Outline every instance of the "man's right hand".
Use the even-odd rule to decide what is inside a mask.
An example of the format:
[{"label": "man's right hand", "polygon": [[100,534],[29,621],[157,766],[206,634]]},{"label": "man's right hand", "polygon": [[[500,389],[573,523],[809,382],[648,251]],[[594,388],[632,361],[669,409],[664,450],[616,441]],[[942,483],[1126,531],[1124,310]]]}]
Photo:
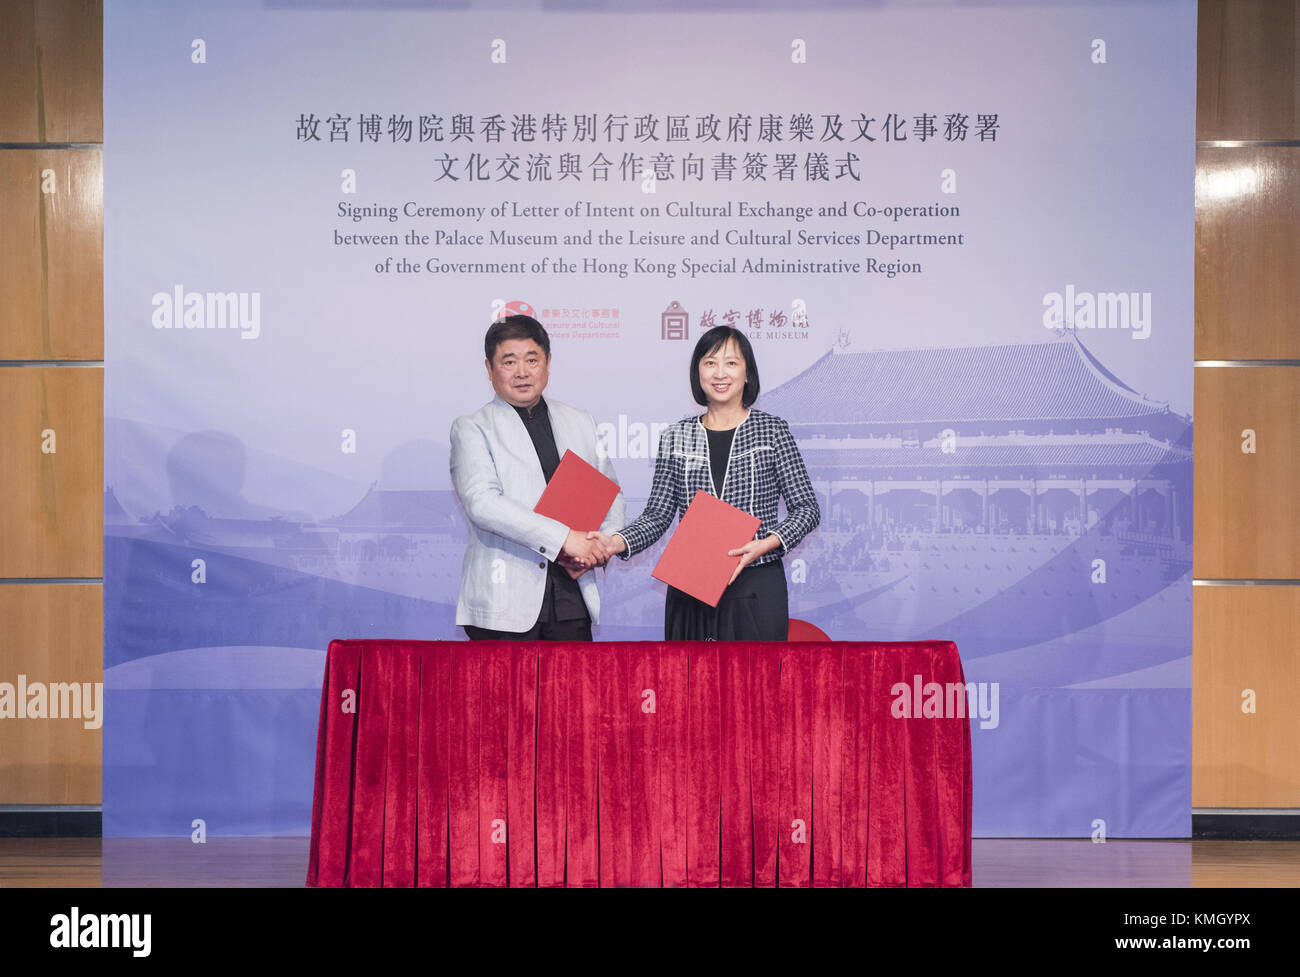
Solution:
[{"label": "man's right hand", "polygon": [[563,554],[569,558],[569,562],[588,569],[604,562],[599,545],[596,541],[590,538],[591,534],[570,530],[563,549]]}]

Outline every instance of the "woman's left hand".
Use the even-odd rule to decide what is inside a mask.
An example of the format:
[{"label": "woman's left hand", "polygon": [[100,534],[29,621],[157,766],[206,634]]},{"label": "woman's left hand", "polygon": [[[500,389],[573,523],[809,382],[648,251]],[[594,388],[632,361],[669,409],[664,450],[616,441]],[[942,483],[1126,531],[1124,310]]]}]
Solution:
[{"label": "woman's left hand", "polygon": [[780,538],[773,533],[763,540],[753,540],[739,548],[728,551],[728,556],[740,556],[741,558],[728,583],[728,587],[736,580],[742,570],[756,559],[780,545]]}]

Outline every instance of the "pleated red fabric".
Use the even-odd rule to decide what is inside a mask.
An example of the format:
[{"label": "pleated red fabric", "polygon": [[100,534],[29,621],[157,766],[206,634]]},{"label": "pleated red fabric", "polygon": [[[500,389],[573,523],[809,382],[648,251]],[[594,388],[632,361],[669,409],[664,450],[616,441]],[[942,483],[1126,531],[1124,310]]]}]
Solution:
[{"label": "pleated red fabric", "polygon": [[749,645],[718,644],[720,728],[719,750],[720,854],[720,884],[724,887],[748,887],[753,885],[753,818],[750,782],[753,693],[750,684]]},{"label": "pleated red fabric", "polygon": [[385,774],[381,885],[385,887],[414,887],[416,882],[417,788],[417,738],[419,730],[420,650],[407,643],[398,643],[384,650],[386,665],[383,678],[389,685],[389,712]]},{"label": "pleated red fabric", "polygon": [[598,824],[599,880],[601,887],[629,887],[632,883],[633,844],[632,839],[631,733],[630,728],[634,708],[629,673],[630,648],[619,644],[597,658],[599,669],[599,723],[598,796],[599,820]]},{"label": "pleated red fabric", "polygon": [[688,646],[684,643],[659,646],[659,681],[655,719],[659,737],[660,820],[662,885],[666,887],[686,887],[688,879],[687,819],[688,777]]},{"label": "pleated red fabric", "polygon": [[884,643],[643,642],[584,644],[477,642],[335,641],[330,644],[322,691],[307,885],[324,887],[971,886],[971,785],[969,721],[961,660],[952,642]]},{"label": "pleated red fabric", "polygon": [[[970,709],[968,700],[966,712],[960,716],[952,714],[963,699],[949,701],[945,692],[945,716],[931,721],[935,728],[933,769],[936,788],[936,830],[939,849],[933,885],[944,887],[970,887],[972,883],[971,868],[972,807]],[[948,690],[961,686],[965,695],[965,677],[954,645],[952,653],[931,655],[934,680]]]},{"label": "pleated red fabric", "polygon": [[779,713],[781,722],[779,743],[781,770],[778,810],[778,886],[783,887],[806,887],[810,884],[812,853],[812,718],[814,663],[810,645],[790,644],[785,647],[781,660]]},{"label": "pleated red fabric", "polygon": [[498,888],[507,886],[508,847],[506,830],[508,810],[508,741],[510,712],[509,689],[511,645],[495,643],[482,649],[480,660],[480,702],[478,801],[478,818],[479,886]]},{"label": "pleated red fabric", "polygon": [[354,747],[355,754],[352,841],[349,877],[354,887],[382,887],[385,802],[387,786],[387,758],[390,704],[394,685],[390,671],[395,655],[392,645],[385,645],[368,654],[361,654],[357,695],[357,732]]},{"label": "pleated red fabric", "polygon": [[449,885],[456,887],[477,887],[480,882],[480,737],[481,685],[480,656],[483,646],[477,643],[468,644],[450,650],[450,694],[451,702],[449,788]]},{"label": "pleated red fabric", "polygon": [[318,734],[311,842],[307,882],[309,886],[339,887],[348,885],[353,821],[354,773],[354,745],[356,738],[356,694],[362,648],[359,643],[335,641],[329,647],[323,681]]},{"label": "pleated red fabric", "polygon": [[558,644],[544,644],[538,652],[537,741],[536,768],[536,878],[538,887],[555,888],[565,886],[567,783],[567,732],[570,647]]},{"label": "pleated red fabric", "polygon": [[659,659],[655,646],[638,643],[626,646],[629,664],[628,709],[629,753],[629,821],[631,885],[639,887],[657,887],[662,885],[663,876],[661,867],[659,731],[658,713]]},{"label": "pleated red fabric", "polygon": [[875,655],[869,646],[857,644],[843,647],[843,719],[847,733],[841,736],[841,856],[840,885],[847,887],[862,887],[867,884],[868,866],[870,811],[869,807],[870,759],[873,730],[869,718],[872,705],[870,698],[872,671]]},{"label": "pleated red fabric", "polygon": [[538,680],[539,648],[532,644],[516,644],[509,648],[509,704],[507,734],[507,794],[506,817],[508,854],[507,875],[509,887],[537,887],[535,850],[536,798],[537,793],[536,770],[538,719]]},{"label": "pleated red fabric", "polygon": [[572,648],[569,657],[567,765],[568,789],[566,812],[566,887],[599,887],[598,809],[599,791],[598,743],[599,729],[599,683],[600,657],[583,648]]},{"label": "pleated red fabric", "polygon": [[839,887],[841,883],[842,848],[842,742],[844,730],[843,707],[843,651],[831,645],[816,647],[809,655],[813,671],[812,750],[813,787],[812,796],[812,885],[818,887]]},{"label": "pleated red fabric", "polygon": [[452,716],[450,685],[450,644],[442,642],[422,642],[420,649],[420,693],[417,741],[417,823],[416,884],[420,887],[447,887],[449,883],[450,756]]},{"label": "pleated red fabric", "polygon": [[864,720],[870,732],[870,751],[866,789],[868,814],[867,833],[867,885],[873,887],[906,886],[906,808],[904,764],[907,757],[905,739],[911,728],[906,718],[893,717],[890,710],[894,702],[888,692],[900,681],[910,682],[905,656],[906,646],[886,646],[884,650],[872,649],[868,667],[869,675]]},{"label": "pleated red fabric", "polygon": [[753,885],[760,887],[775,887],[777,882],[777,857],[780,833],[780,797],[782,770],[781,735],[782,703],[780,682],[783,645],[775,643],[749,645],[752,702],[750,740],[750,795],[753,830]]},{"label": "pleated red fabric", "polygon": [[686,823],[689,886],[717,888],[720,876],[720,810],[721,722],[718,642],[693,642],[688,644],[688,671],[687,682],[688,716]]}]

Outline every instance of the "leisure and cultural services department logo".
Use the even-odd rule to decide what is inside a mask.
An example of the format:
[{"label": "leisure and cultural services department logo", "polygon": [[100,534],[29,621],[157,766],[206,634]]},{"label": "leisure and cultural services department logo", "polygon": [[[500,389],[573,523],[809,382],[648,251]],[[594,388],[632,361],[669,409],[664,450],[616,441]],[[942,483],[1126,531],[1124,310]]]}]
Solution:
[{"label": "leisure and cultural services department logo", "polygon": [[537,314],[533,307],[530,303],[520,300],[510,301],[508,302],[498,299],[492,302],[494,321],[498,321],[514,315],[524,315],[537,319]]},{"label": "leisure and cultural services department logo", "polygon": [[575,303],[568,304],[556,303],[542,308],[536,316],[543,324],[552,339],[567,340],[592,340],[619,339],[621,308],[609,306],[595,306],[588,303]]}]

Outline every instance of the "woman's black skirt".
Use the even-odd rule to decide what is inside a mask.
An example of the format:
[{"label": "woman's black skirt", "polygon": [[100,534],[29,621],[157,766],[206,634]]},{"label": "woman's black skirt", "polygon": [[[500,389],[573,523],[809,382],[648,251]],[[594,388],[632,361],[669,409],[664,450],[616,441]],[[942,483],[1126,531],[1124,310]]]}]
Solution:
[{"label": "woman's black skirt", "polygon": [[665,640],[787,640],[789,626],[787,585],[782,561],[778,560],[761,565],[747,567],[725,591],[716,609],[672,587],[668,587],[665,608]]}]

